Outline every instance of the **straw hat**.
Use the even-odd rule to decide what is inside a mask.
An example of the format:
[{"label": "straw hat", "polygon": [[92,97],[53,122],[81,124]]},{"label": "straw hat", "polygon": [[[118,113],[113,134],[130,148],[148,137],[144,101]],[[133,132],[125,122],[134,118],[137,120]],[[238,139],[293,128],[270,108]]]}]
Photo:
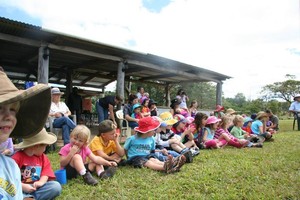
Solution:
[{"label": "straw hat", "polygon": [[160,122],[151,117],[146,117],[141,119],[140,119],[138,123],[138,127],[135,127],[134,130],[139,132],[142,133],[148,133],[146,132],[152,131],[156,129],[160,126]]},{"label": "straw hat", "polygon": [[260,119],[264,117],[269,117],[268,114],[262,111],[261,111],[257,113],[256,119]]},{"label": "straw hat", "polygon": [[236,111],[234,109],[230,108],[226,110],[226,114],[229,115],[236,113]]},{"label": "straw hat", "polygon": [[10,137],[23,138],[29,137],[39,132],[44,126],[48,116],[51,104],[51,100],[50,87],[44,84],[39,84],[35,86],[31,87],[26,90],[18,90],[4,72],[0,71],[0,105],[4,105],[16,102],[20,102],[20,108],[16,115],[17,121],[16,127],[15,127],[10,136]]},{"label": "straw hat", "polygon": [[171,113],[169,112],[164,112],[159,115],[159,116],[162,120],[164,122],[168,125],[172,125],[178,122],[178,120],[174,119]]},{"label": "straw hat", "polygon": [[45,129],[44,127],[40,132],[33,136],[25,139],[20,143],[15,146],[16,149],[22,149],[26,148],[39,144],[45,144],[49,145],[55,143],[57,141],[57,137],[56,135],[52,133],[48,133]]}]

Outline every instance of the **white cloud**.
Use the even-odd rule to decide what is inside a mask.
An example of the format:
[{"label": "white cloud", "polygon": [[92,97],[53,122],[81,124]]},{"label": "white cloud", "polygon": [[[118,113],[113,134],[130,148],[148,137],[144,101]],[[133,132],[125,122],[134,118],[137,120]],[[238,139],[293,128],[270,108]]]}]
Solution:
[{"label": "white cloud", "polygon": [[169,5],[163,8],[160,13],[153,13],[143,7],[140,0],[112,0],[108,1],[102,0],[71,1],[45,0],[18,0],[0,1],[7,6],[15,6],[23,10],[32,16],[41,19],[43,27],[49,29],[91,39],[104,43],[163,56],[219,72],[234,77],[224,82],[223,89],[225,97],[232,97],[238,93],[244,93],[247,98],[257,98],[261,89],[264,85],[279,81],[283,81],[286,74],[296,75],[299,80],[300,76],[299,67],[300,55],[292,52],[300,51],[299,42],[299,0],[242,0],[212,0],[208,1],[202,0],[172,0]]}]

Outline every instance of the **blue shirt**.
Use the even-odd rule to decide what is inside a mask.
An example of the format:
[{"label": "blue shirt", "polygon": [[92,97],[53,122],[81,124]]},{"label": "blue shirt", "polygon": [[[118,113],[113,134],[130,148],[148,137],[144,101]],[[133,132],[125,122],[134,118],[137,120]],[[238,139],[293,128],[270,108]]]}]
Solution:
[{"label": "blue shirt", "polygon": [[129,160],[136,156],[148,156],[151,152],[151,150],[155,150],[155,141],[153,137],[142,138],[137,136],[138,135],[133,135],[127,139],[124,145],[124,149],[127,151],[127,155],[128,159]]},{"label": "blue shirt", "polygon": [[290,111],[295,111],[300,112],[300,102],[296,101],[292,102],[289,108]]},{"label": "blue shirt", "polygon": [[251,130],[254,134],[258,135],[263,133],[260,133],[259,127],[263,127],[263,124],[260,120],[256,120],[252,123],[251,128]]},{"label": "blue shirt", "polygon": [[22,187],[21,182],[21,178],[20,169],[12,158],[0,154],[0,199],[18,200],[23,199]]}]

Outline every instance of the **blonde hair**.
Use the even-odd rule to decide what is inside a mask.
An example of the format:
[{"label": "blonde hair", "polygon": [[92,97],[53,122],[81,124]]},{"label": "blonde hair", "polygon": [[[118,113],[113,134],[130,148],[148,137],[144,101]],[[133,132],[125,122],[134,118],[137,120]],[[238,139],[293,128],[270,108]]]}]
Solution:
[{"label": "blonde hair", "polygon": [[228,125],[232,122],[232,116],[230,115],[225,115],[221,117],[220,125],[219,126],[224,129]]},{"label": "blonde hair", "polygon": [[77,137],[83,140],[86,140],[86,143],[87,145],[90,139],[91,132],[89,128],[87,126],[83,125],[77,125],[73,130],[70,135],[70,137]]},{"label": "blonde hair", "polygon": [[237,125],[237,123],[242,121],[242,123],[244,118],[240,115],[236,115],[233,120],[233,124],[236,125]]}]

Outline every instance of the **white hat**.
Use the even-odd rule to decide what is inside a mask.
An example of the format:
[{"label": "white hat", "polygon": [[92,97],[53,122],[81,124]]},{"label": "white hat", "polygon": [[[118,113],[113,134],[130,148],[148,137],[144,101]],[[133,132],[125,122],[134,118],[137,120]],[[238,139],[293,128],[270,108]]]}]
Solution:
[{"label": "white hat", "polygon": [[294,102],[295,100],[295,99],[300,97],[300,94],[296,94],[294,97]]}]

